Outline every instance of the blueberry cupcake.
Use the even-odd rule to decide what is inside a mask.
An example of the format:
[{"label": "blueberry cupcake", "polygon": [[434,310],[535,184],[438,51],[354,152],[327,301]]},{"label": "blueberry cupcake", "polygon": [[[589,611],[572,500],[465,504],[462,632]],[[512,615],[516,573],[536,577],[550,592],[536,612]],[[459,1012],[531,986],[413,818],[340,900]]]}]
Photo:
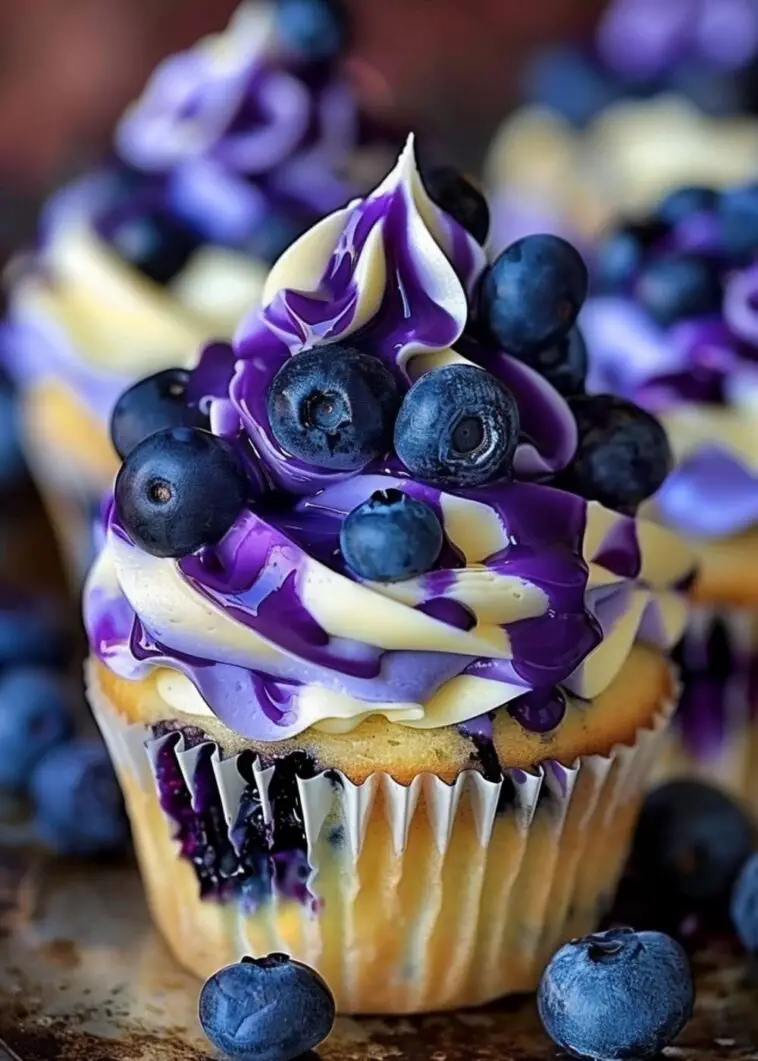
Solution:
[{"label": "blueberry cupcake", "polygon": [[[202,977],[242,954],[283,950],[319,969],[345,1012],[412,1012],[465,1006],[536,987],[541,969],[561,941],[594,928],[613,895],[647,775],[669,715],[674,685],[665,650],[680,636],[694,559],[673,533],[635,517],[635,505],[658,487],[670,461],[665,435],[653,417],[629,404],[593,433],[586,398],[580,419],[560,391],[582,390],[582,349],[571,330],[588,285],[583,260],[567,242],[548,236],[516,245],[489,267],[482,245],[488,226],[487,202],[462,178],[447,186],[444,211],[421,181],[410,142],[393,171],[373,193],[324,219],[273,265],[258,309],[239,327],[234,346],[210,345],[191,372],[184,402],[157,404],[149,380],[127,393],[116,406],[113,434],[125,456],[106,517],[105,542],[85,588],[89,696],[122,778],[151,909],[179,961]],[[586,499],[605,451],[616,445],[635,456],[618,474],[618,511]]]},{"label": "blueberry cupcake", "polygon": [[281,4],[275,9],[243,3],[227,30],[164,62],[116,129],[114,164],[54,196],[44,212],[35,251],[11,269],[10,306],[2,341],[4,361],[22,388],[28,455],[76,576],[86,570],[92,551],[91,525],[103,490],[109,487],[119,463],[107,435],[108,418],[116,398],[129,383],[162,367],[184,365],[203,340],[230,335],[240,315],[258,297],[269,266],[298,234],[375,182],[391,160],[388,137],[361,118],[350,88],[338,71],[342,26],[335,4],[312,0],[313,18],[302,21],[303,5]]},{"label": "blueberry cupcake", "polygon": [[685,536],[699,555],[700,571],[694,586],[695,605],[685,638],[677,651],[685,685],[663,769],[669,775],[698,775],[736,794],[757,814],[758,698],[758,584],[753,574],[758,553],[758,448],[755,443],[756,357],[758,350],[758,272],[758,187],[749,184],[720,193],[705,187],[683,187],[664,199],[653,214],[642,221],[618,226],[597,249],[594,282],[599,293],[584,307],[583,326],[591,357],[590,387],[632,399],[654,412],[665,426],[676,458],[676,468],[648,505],[647,515]]}]

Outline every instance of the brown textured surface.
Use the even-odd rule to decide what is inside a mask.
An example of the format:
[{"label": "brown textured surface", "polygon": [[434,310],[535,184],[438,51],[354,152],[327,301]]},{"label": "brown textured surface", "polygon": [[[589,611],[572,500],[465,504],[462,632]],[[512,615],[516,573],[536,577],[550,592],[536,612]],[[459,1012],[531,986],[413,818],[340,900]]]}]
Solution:
[{"label": "brown textured surface", "polygon": [[[45,861],[16,848],[0,849],[0,1061],[202,1061],[215,1055],[206,1046],[193,1013],[198,984],[177,969],[148,923],[135,870],[131,866],[79,867]],[[331,1039],[317,1052],[322,1061],[547,1061],[558,1056],[542,1034],[531,1001],[509,1001],[483,1011],[410,1020],[340,1020]],[[758,988],[748,983],[740,955],[722,948],[697,959],[699,993],[696,1017],[677,1045],[666,1052],[671,1061],[758,1061]]]}]

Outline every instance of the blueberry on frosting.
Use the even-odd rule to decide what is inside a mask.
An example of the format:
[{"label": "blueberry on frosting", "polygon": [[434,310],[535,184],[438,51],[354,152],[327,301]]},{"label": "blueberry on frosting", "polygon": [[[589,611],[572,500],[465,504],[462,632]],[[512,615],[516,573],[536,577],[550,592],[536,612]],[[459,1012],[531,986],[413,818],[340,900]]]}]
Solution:
[{"label": "blueberry on frosting", "polygon": [[574,247],[560,237],[549,235],[532,235],[515,242],[502,253],[485,274],[481,287],[480,317],[497,343],[517,357],[549,347],[566,336],[575,323],[588,291],[588,273],[582,257]]},{"label": "blueberry on frosting", "polygon": [[486,199],[470,180],[453,167],[441,166],[424,169],[422,174],[423,182],[430,197],[439,207],[454,218],[482,245],[487,241],[490,225],[490,212]]},{"label": "blueberry on frosting", "polygon": [[188,371],[178,368],[171,368],[148,377],[135,384],[121,395],[114,408],[111,418],[111,438],[118,455],[124,458],[144,439],[158,431],[173,427],[208,427],[208,419],[197,406],[189,403],[187,397]]},{"label": "blueberry on frosting", "polygon": [[396,581],[415,577],[432,569],[439,556],[443,542],[443,532],[437,516],[429,505],[396,489],[375,492],[371,497],[348,514],[343,523],[340,534],[341,550],[349,568],[361,578],[383,582]]},{"label": "blueberry on frosting", "polygon": [[519,435],[519,413],[515,398],[508,389],[493,376],[474,365],[453,363],[426,374],[416,381],[404,398],[395,425],[395,448],[399,458],[411,474],[429,483],[474,486],[510,476]]},{"label": "blueberry on frosting", "polygon": [[283,449],[292,456],[319,467],[344,471],[359,469],[384,452],[391,445],[392,427],[399,400],[393,376],[379,360],[347,344],[335,343],[298,354],[286,361],[273,379],[268,395],[268,414],[272,432]]},{"label": "blueberry on frosting", "polygon": [[235,451],[230,444],[206,431],[195,428],[174,428],[158,432],[148,437],[132,450],[119,471],[115,486],[115,501],[123,525],[134,542],[151,555],[165,558],[186,556],[206,545],[215,544],[226,534],[244,507],[248,492],[247,479]]},{"label": "blueberry on frosting", "polygon": [[127,215],[104,226],[103,234],[123,259],[148,278],[161,285],[167,285],[183,270],[202,242],[200,236],[178,216],[174,216],[167,210],[144,209],[138,212],[130,211]]},{"label": "blueberry on frosting", "polygon": [[659,489],[672,467],[672,456],[664,429],[654,417],[634,404],[618,397],[606,395],[577,396],[569,401],[576,420],[579,438],[576,454],[564,478],[565,484],[579,495],[623,512],[633,512],[640,503]]}]

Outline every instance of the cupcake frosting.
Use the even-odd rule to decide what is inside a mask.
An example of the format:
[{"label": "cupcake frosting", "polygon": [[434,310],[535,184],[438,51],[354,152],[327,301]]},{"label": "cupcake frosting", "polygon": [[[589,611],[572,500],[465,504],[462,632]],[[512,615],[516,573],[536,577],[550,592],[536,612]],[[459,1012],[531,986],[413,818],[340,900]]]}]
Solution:
[{"label": "cupcake frosting", "polygon": [[[8,317],[2,333],[3,358],[24,385],[51,377],[62,380],[97,418],[106,419],[117,396],[129,382],[164,366],[185,363],[209,336],[230,336],[242,312],[259,298],[269,265],[289,242],[325,213],[334,210],[370,184],[387,167],[389,136],[364,122],[334,59],[312,59],[283,49],[269,8],[243,3],[227,30],[164,62],[117,127],[115,165],[75,183],[51,198],[43,215],[36,251],[12,268]],[[143,268],[135,256],[164,238],[174,265]]]},{"label": "cupcake frosting", "polygon": [[647,263],[672,252],[696,251],[717,262],[723,290],[720,310],[707,314],[683,316],[668,327],[658,323],[632,291],[591,298],[583,310],[582,323],[592,362],[587,386],[592,390],[622,394],[654,412],[667,430],[678,465],[653,500],[654,515],[684,534],[713,539],[743,532],[758,522],[758,439],[756,423],[758,396],[758,267],[733,260],[723,245],[717,206],[686,219],[646,252]]},{"label": "cupcake frosting", "polygon": [[[421,183],[410,142],[397,166],[375,192],[328,217],[295,243],[273,267],[264,288],[263,306],[242,322],[233,348],[218,343],[205,349],[188,387],[209,414],[212,431],[234,445],[249,474],[252,500],[219,543],[178,560],[150,556],[131,540],[114,505],[107,512],[106,543],[85,590],[86,622],[94,652],[124,678],[140,678],[157,669],[158,691],[179,711],[213,715],[249,739],[277,740],[314,726],[336,731],[349,730],[373,713],[403,725],[425,728],[468,723],[497,709],[509,710],[524,726],[545,730],[560,724],[568,693],[591,698],[613,680],[635,639],[669,645],[680,633],[685,609],[677,592],[692,572],[692,558],[673,535],[654,524],[620,515],[547,484],[569,462],[577,444],[576,424],[565,401],[533,370],[474,337],[470,327],[473,294],[487,260],[484,251],[461,226],[432,202]],[[438,487],[412,478],[392,451],[356,472],[320,470],[283,452],[268,422],[266,395],[277,370],[300,351],[348,339],[389,368],[401,393],[422,376],[451,363],[473,364],[497,377],[516,398],[522,426],[512,479],[475,487]],[[396,489],[431,506],[444,530],[443,550],[433,571],[399,582],[368,582],[351,573],[340,554],[340,530],[347,514],[380,490]]]}]

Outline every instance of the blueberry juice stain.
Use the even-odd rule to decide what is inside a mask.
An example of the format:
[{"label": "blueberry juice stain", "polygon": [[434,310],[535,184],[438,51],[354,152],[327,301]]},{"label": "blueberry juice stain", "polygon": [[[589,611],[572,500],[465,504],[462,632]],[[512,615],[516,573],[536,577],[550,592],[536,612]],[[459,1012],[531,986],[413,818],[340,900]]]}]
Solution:
[{"label": "blueberry juice stain", "polygon": [[[276,761],[267,792],[272,817],[267,821],[254,776],[252,755],[243,753],[237,761],[238,769],[246,782],[233,823],[227,823],[212,760],[214,746],[202,732],[188,729],[174,732],[169,724],[159,724],[153,727],[155,737],[168,736],[158,752],[154,767],[161,807],[174,825],[174,837],[179,845],[180,856],[191,864],[197,877],[201,898],[225,902],[236,902],[250,914],[274,896],[317,908],[318,902],[307,886],[311,870],[308,860],[307,842],[296,778],[314,776],[313,762],[303,753],[294,753]],[[204,745],[195,763],[192,790],[186,783],[176,752],[183,735],[187,747]]]}]

